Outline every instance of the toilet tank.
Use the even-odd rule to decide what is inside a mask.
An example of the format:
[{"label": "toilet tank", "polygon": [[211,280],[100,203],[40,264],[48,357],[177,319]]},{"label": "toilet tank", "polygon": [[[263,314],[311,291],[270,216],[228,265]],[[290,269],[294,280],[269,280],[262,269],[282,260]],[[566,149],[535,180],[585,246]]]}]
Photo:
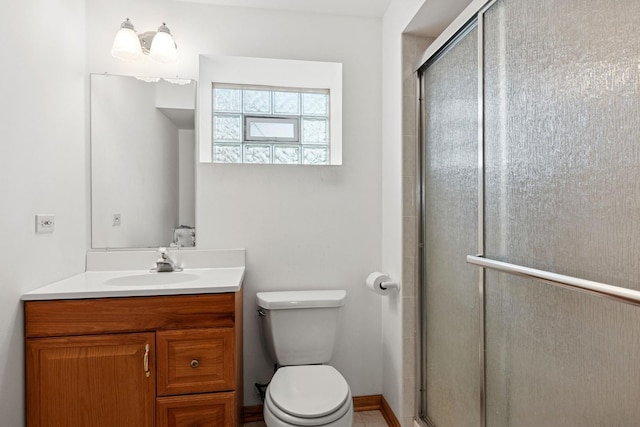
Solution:
[{"label": "toilet tank", "polygon": [[331,359],[336,339],[339,309],[344,305],[346,297],[346,290],[323,290],[321,291],[298,291],[260,292],[255,295],[261,316],[261,327],[267,350],[275,362],[282,366],[316,364],[326,363]]}]

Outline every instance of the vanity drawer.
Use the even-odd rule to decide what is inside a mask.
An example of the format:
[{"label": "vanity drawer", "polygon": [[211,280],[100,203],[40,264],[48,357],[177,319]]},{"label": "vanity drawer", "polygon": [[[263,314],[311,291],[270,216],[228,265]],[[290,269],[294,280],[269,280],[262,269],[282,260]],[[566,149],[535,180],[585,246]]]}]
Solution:
[{"label": "vanity drawer", "polygon": [[234,408],[236,396],[234,392],[223,392],[225,393],[206,394],[191,396],[184,396],[162,397],[157,399],[157,427],[186,427],[201,426],[232,427],[236,425],[236,416]]},{"label": "vanity drawer", "polygon": [[227,391],[235,389],[235,337],[233,328],[210,328],[206,329],[173,330],[158,331],[156,336],[157,354],[157,396],[165,396],[195,393],[205,393],[217,391]]},{"label": "vanity drawer", "polygon": [[32,337],[58,336],[147,331],[165,329],[207,328],[216,327],[233,327],[236,321],[235,306],[235,296],[232,292],[221,294],[210,294],[140,297],[83,299],[78,300],[25,301],[25,336]]}]

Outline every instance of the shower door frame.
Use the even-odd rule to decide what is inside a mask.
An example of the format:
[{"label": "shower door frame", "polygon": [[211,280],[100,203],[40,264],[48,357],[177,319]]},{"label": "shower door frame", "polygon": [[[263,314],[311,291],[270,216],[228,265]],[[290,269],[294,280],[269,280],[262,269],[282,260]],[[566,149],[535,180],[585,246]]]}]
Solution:
[{"label": "shower door frame", "polygon": [[426,403],[426,381],[425,368],[426,354],[424,318],[425,296],[424,284],[425,276],[425,168],[424,160],[425,128],[422,103],[423,89],[422,75],[426,69],[475,26],[477,27],[478,81],[478,156],[477,163],[478,185],[478,218],[477,255],[469,254],[465,262],[478,267],[478,296],[479,318],[478,364],[480,377],[479,401],[480,427],[486,426],[485,326],[485,270],[490,269],[540,281],[549,285],[561,287],[640,307],[640,291],[606,284],[485,258],[485,217],[484,213],[485,201],[485,151],[484,128],[485,124],[484,85],[484,15],[498,0],[474,0],[441,34],[427,49],[414,68],[417,74],[416,115],[418,142],[418,178],[417,182],[418,206],[418,288],[419,340],[417,340],[417,353],[419,357],[419,380],[417,386],[418,404],[416,408],[416,419],[430,427],[437,427],[429,418]]}]

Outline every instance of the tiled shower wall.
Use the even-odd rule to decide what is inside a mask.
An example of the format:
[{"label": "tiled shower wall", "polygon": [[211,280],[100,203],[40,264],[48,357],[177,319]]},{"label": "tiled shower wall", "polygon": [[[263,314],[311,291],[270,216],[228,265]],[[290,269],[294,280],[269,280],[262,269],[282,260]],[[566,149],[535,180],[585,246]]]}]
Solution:
[{"label": "tiled shower wall", "polygon": [[402,121],[403,164],[402,168],[403,214],[403,281],[402,301],[403,323],[403,404],[399,421],[403,427],[412,427],[418,404],[417,388],[418,384],[418,346],[419,342],[418,329],[418,249],[418,149],[417,116],[417,75],[414,68],[422,54],[434,39],[406,34],[402,35],[402,55],[403,59],[402,76],[402,90],[403,96]]}]

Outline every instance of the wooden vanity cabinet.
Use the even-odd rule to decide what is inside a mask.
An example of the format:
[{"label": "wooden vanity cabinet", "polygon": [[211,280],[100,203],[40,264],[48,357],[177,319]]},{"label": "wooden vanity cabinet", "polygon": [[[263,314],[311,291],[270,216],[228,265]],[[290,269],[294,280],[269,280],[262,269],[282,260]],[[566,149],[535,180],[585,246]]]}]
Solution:
[{"label": "wooden vanity cabinet", "polygon": [[233,427],[241,425],[242,394],[242,291],[236,293],[43,301],[25,301],[27,427],[82,426],[202,427],[207,426]]},{"label": "wooden vanity cabinet", "polygon": [[127,334],[61,337],[27,340],[28,403],[28,426],[83,426],[98,425],[93,419],[99,420],[104,426],[132,425],[150,427],[154,425],[155,378],[146,376],[142,370],[146,344],[153,352],[154,333]]}]

